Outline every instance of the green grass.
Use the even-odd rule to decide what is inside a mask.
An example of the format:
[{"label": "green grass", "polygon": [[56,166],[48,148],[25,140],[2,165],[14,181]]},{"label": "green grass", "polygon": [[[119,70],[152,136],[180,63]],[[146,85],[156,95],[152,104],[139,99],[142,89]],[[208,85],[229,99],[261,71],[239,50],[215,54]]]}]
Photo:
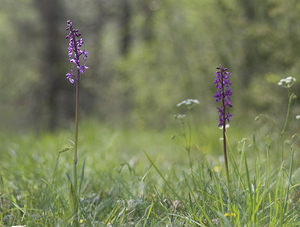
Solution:
[{"label": "green grass", "polygon": [[[147,129],[120,129],[102,125],[94,121],[87,121],[80,126],[79,139],[79,168],[78,179],[80,191],[80,226],[237,226],[300,226],[300,190],[299,145],[295,138],[286,140],[283,147],[275,133],[264,129],[248,134],[233,125],[228,132],[229,144],[231,185],[227,185],[224,165],[220,157],[223,155],[219,139],[221,132],[213,125],[194,127],[192,131],[191,155],[193,164],[191,171],[188,157],[185,150],[185,144],[179,129],[158,131]],[[0,139],[0,222],[2,226],[22,225],[31,226],[70,226],[72,221],[72,198],[70,198],[70,181],[72,170],[72,137],[71,130],[38,135],[10,135],[2,133]],[[285,153],[282,161],[281,152]]]}]

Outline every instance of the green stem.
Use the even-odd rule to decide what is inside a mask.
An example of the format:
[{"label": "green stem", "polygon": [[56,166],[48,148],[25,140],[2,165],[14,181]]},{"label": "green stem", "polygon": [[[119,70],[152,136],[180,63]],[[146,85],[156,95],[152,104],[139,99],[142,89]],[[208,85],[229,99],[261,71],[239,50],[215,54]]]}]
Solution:
[{"label": "green stem", "polygon": [[286,116],[284,125],[282,129],[280,134],[281,150],[282,161],[283,161],[284,147],[283,140],[283,136],[286,130],[289,118],[291,108],[293,101],[296,97],[297,96],[293,93],[290,95],[289,96],[288,107]]},{"label": "green stem", "polygon": [[188,154],[190,168],[191,170],[191,174],[193,171],[193,164],[191,156],[191,139],[192,141],[191,134],[192,134],[191,130],[191,126],[188,122],[187,124],[188,130],[188,139],[186,145],[187,150]]},{"label": "green stem", "polygon": [[230,183],[229,172],[228,161],[226,142],[226,126],[227,125],[223,124],[223,141],[224,155],[225,165],[226,171],[226,173],[228,185],[228,188]]},{"label": "green stem", "polygon": [[78,226],[78,211],[77,192],[77,172],[78,152],[78,135],[79,109],[79,83],[80,85],[79,78],[79,71],[76,80],[76,99],[75,104],[76,102],[75,113],[75,145],[74,149],[73,166],[73,180],[74,186],[73,184],[74,190],[73,194],[74,222],[74,226]]},{"label": "green stem", "polygon": [[281,135],[282,137],[285,132],[287,125],[290,113],[290,111],[293,99],[294,99],[294,94],[292,93],[289,97],[288,108],[285,121],[284,125],[281,132]]}]

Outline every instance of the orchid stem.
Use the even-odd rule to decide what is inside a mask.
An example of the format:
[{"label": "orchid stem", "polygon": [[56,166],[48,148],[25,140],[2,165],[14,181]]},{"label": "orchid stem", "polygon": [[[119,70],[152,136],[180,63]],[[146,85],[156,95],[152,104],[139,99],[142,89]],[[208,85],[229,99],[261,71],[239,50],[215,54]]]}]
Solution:
[{"label": "orchid stem", "polygon": [[228,187],[230,183],[229,170],[228,163],[228,159],[226,145],[226,127],[227,126],[223,125],[223,141],[224,157],[225,163],[226,173],[228,185]]},{"label": "orchid stem", "polygon": [[78,132],[79,114],[79,83],[80,85],[79,78],[79,71],[76,80],[76,89],[75,114],[75,145],[74,149],[73,166],[74,188],[73,198],[74,214],[74,222],[75,226],[78,226],[78,211],[77,192],[77,171],[78,153]]}]

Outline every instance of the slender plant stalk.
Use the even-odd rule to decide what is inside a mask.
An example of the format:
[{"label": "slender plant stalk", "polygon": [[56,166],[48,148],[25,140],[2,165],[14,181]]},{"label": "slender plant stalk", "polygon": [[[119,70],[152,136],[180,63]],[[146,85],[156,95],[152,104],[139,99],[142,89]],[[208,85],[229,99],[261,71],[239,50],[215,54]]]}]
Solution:
[{"label": "slender plant stalk", "polygon": [[193,164],[191,156],[191,132],[192,134],[191,129],[191,127],[189,123],[187,123],[188,133],[188,138],[186,138],[186,149],[188,154],[190,169],[192,173],[193,171]]},{"label": "slender plant stalk", "polygon": [[229,173],[228,162],[227,152],[226,145],[226,132],[225,125],[223,125],[223,141],[224,155],[225,163],[226,173],[228,184],[230,183]]},{"label": "slender plant stalk", "polygon": [[[223,93],[222,97],[223,96],[222,100],[222,104],[224,108],[223,111],[223,120],[224,118],[223,125],[223,145],[224,153],[224,157],[226,172],[227,179],[228,185],[229,186],[230,181],[229,174],[228,161],[226,145],[226,115],[225,117],[226,113],[225,96],[224,90],[224,86],[223,86],[222,87]],[[223,85],[223,77],[222,78],[222,85]]]},{"label": "slender plant stalk", "polygon": [[296,97],[294,93],[293,93],[289,95],[288,107],[286,116],[284,124],[280,134],[281,151],[281,157],[283,162],[284,156],[284,141],[283,143],[284,139],[283,136],[286,130],[288,123],[291,109],[293,102],[293,101]]},{"label": "slender plant stalk", "polygon": [[78,225],[78,211],[77,192],[77,172],[78,152],[78,133],[79,113],[79,87],[80,83],[79,78],[79,71],[76,80],[76,88],[75,115],[75,143],[74,148],[73,167],[73,184],[74,190],[73,195],[74,221],[75,225]]},{"label": "slender plant stalk", "polygon": [[293,92],[289,97],[288,107],[285,121],[284,125],[281,131],[281,135],[282,137],[284,133],[285,133],[289,118],[291,106],[293,102],[294,98],[295,100],[295,95]]}]

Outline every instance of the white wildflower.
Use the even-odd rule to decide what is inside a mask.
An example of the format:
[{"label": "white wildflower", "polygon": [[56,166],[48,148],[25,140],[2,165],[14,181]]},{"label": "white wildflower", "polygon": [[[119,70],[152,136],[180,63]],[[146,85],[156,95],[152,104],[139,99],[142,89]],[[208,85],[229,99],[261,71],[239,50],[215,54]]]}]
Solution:
[{"label": "white wildflower", "polygon": [[300,120],[300,115],[296,115],[296,120]]},{"label": "white wildflower", "polygon": [[284,88],[288,88],[292,87],[295,83],[296,82],[296,78],[290,76],[284,79],[281,79],[278,83],[278,85],[284,87]]},{"label": "white wildflower", "polygon": [[184,100],[176,105],[178,107],[185,105],[186,106],[190,106],[194,104],[199,104],[199,101],[196,99],[187,99],[185,100]]}]

